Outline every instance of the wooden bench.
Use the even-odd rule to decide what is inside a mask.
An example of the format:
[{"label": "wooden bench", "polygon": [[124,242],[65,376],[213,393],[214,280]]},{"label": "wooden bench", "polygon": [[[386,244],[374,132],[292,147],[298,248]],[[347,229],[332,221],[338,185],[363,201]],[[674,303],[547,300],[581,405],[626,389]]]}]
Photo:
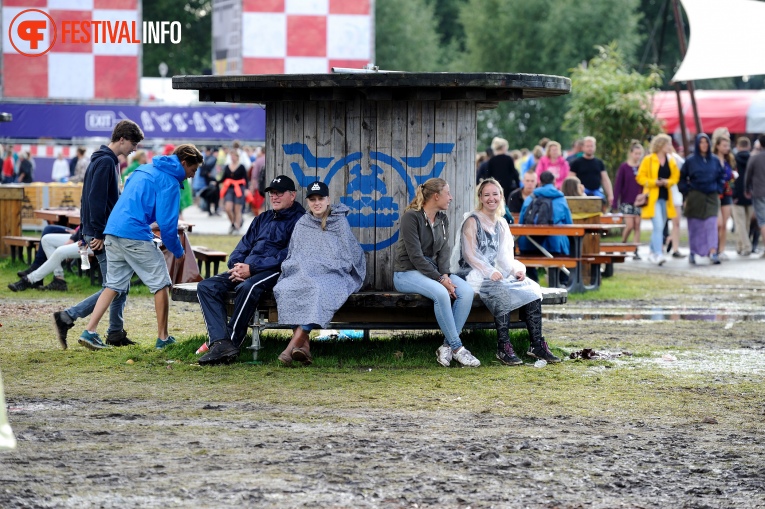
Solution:
[{"label": "wooden bench", "polygon": [[[422,295],[392,291],[388,292],[374,292],[370,291],[353,293],[334,316],[328,328],[337,329],[351,329],[364,330],[364,338],[369,339],[369,330],[429,330],[438,328],[433,308],[433,302]],[[258,308],[250,324],[252,331],[252,343],[249,349],[253,351],[253,359],[257,361],[257,355],[261,347],[261,333],[267,329],[292,329],[292,325],[282,325],[278,323],[278,312],[276,302],[271,292],[267,292],[260,299]],[[495,329],[493,317],[476,294],[465,329]],[[197,303],[197,283],[174,284],[171,294],[174,301],[191,302]],[[565,304],[567,300],[567,290],[558,288],[542,288],[543,305],[552,305]],[[517,310],[511,314],[511,328],[525,328],[525,322],[521,321]],[[230,292],[228,301],[230,313],[233,308],[234,293]]]},{"label": "wooden bench", "polygon": [[634,256],[637,252],[639,244],[635,243],[601,243],[600,248],[601,254],[611,255],[612,259],[608,262],[605,265],[602,273],[603,277],[613,277],[614,263],[623,263],[627,255],[631,255]]},{"label": "wooden bench", "polygon": [[202,264],[204,261],[205,269],[204,277],[207,278],[211,277],[210,269],[212,263],[214,275],[218,275],[219,263],[221,262],[226,263],[227,253],[213,250],[204,246],[192,246],[192,250],[197,261],[198,268],[200,273],[202,272]]},{"label": "wooden bench", "polygon": [[31,265],[36,251],[40,246],[40,238],[25,236],[4,236],[2,239],[5,245],[9,247],[11,252],[12,261],[15,262],[17,257],[22,261],[24,261],[24,250],[26,247],[27,259],[26,264]]}]

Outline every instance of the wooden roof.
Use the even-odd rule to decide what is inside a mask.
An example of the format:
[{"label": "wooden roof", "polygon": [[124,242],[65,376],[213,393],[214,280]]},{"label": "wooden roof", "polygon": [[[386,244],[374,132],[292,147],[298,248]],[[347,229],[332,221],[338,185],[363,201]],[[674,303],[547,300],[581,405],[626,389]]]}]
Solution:
[{"label": "wooden roof", "polygon": [[369,100],[475,101],[483,107],[495,107],[499,102],[558,96],[570,93],[571,79],[559,76],[535,74],[503,73],[421,73],[371,72],[359,73],[253,75],[177,76],[172,77],[173,89],[199,90],[199,101],[246,103],[262,103],[297,100],[336,101],[352,100],[360,97]]}]

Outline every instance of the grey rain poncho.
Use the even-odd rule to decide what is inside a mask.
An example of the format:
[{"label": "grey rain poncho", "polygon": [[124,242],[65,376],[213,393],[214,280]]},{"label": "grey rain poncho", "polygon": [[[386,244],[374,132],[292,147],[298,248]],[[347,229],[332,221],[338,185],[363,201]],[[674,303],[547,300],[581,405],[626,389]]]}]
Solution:
[{"label": "grey rain poncho", "polygon": [[349,295],[359,290],[364,282],[366,269],[364,252],[352,232],[346,216],[350,209],[342,204],[334,204],[327,220],[325,232],[321,228],[321,220],[307,213],[297,221],[290,240],[288,255],[281,268],[282,272],[273,291],[277,302],[279,324],[296,325],[318,324],[323,328],[327,327],[334,314],[345,302]]},{"label": "grey rain poncho", "polygon": [[[513,239],[505,218],[493,219],[480,212],[474,211],[466,214],[457,235],[450,262],[450,272],[462,276],[478,292],[481,299],[494,317],[502,316],[529,303],[542,298],[541,289],[537,283],[527,278],[519,281],[514,275],[520,271],[525,272],[525,266],[513,257]],[[498,270],[504,278],[498,281],[491,281],[490,276]]]}]

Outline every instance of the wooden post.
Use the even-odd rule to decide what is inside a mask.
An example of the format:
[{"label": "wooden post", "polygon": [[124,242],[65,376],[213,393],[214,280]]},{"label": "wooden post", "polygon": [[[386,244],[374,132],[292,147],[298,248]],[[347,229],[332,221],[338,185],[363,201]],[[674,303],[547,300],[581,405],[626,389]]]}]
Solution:
[{"label": "wooden post", "polygon": [[[20,236],[22,232],[21,223],[21,215],[24,198],[24,190],[23,186],[17,185],[4,185],[0,187],[0,238],[4,236]],[[10,248],[0,241],[0,255],[7,256],[10,254]]]}]

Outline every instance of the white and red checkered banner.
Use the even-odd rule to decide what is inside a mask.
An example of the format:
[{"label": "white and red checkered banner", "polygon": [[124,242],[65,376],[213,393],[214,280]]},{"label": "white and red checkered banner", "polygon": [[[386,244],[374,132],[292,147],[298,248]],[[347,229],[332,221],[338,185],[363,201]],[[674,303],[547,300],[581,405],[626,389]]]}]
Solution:
[{"label": "white and red checkered banner", "polygon": [[[135,42],[140,36],[140,0],[2,0],[3,37],[2,42],[2,97],[7,99],[120,100],[138,101],[141,63],[140,43]],[[82,29],[89,29],[87,37]]]},{"label": "white and red checkered banner", "polygon": [[373,5],[371,0],[242,0],[241,70],[243,74],[262,74],[329,73],[332,67],[344,67],[361,68],[374,60]]}]

